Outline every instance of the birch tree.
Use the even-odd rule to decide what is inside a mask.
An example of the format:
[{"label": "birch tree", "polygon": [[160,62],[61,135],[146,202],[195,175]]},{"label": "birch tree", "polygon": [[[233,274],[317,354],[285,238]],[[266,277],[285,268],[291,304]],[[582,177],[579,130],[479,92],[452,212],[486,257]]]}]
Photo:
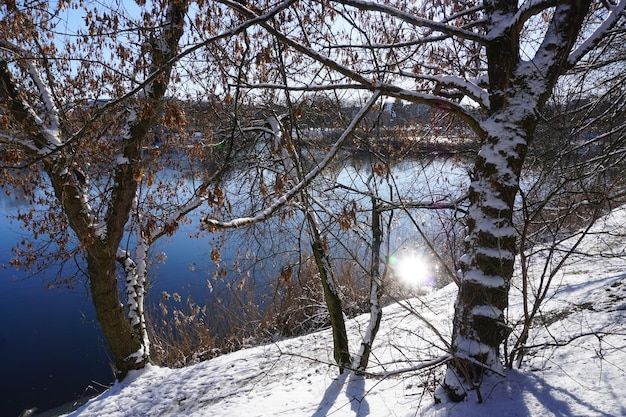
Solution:
[{"label": "birch tree", "polygon": [[[454,355],[442,384],[448,397],[456,402],[465,398],[469,390],[475,390],[480,401],[480,383],[484,376],[503,373],[499,350],[510,331],[504,318],[518,245],[512,217],[525,158],[541,113],[557,82],[579,66],[593,62],[599,51],[611,43],[623,41],[625,1],[511,1],[507,0],[476,2],[428,1],[414,3],[396,2],[377,3],[359,0],[338,0],[301,3],[285,12],[279,22],[264,22],[261,27],[285,45],[286,53],[298,54],[305,72],[289,80],[284,88],[317,90],[325,89],[361,90],[431,106],[458,117],[479,139],[481,145],[471,172],[466,250],[462,256],[450,354]],[[224,1],[236,10],[251,17],[260,14],[253,6]]]}]

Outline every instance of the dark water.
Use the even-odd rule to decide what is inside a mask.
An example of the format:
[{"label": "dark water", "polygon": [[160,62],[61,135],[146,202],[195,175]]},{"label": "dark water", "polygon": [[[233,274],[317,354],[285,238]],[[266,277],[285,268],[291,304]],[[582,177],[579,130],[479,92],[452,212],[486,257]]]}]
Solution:
[{"label": "dark water", "polygon": [[[9,262],[13,257],[11,250],[25,235],[18,221],[11,222],[7,216],[15,214],[19,206],[1,192],[0,197],[0,330],[0,373],[0,416],[16,417],[25,409],[35,407],[43,411],[96,394],[114,382],[111,364],[111,356],[96,319],[89,295],[86,282],[78,283],[73,289],[63,288],[46,289],[55,272],[55,267],[38,275],[31,276],[10,266]],[[206,283],[216,266],[208,257],[215,244],[215,236],[207,235],[193,239],[188,236],[198,231],[198,218],[194,218],[194,224],[184,224],[174,236],[161,239],[151,249],[152,254],[164,253],[168,258],[163,262],[154,262],[150,272],[151,288],[146,302],[153,306],[159,301],[161,292],[178,293],[183,297],[192,296],[200,302],[208,291]],[[232,234],[222,252],[224,263],[237,256],[237,245],[231,242],[242,239],[238,234]],[[253,271],[241,272],[249,275]]]},{"label": "dark water", "polygon": [[9,249],[20,239],[21,231],[16,223],[10,224],[5,215],[8,209],[4,206],[0,216],[0,268],[0,367],[1,377],[0,414],[7,417],[17,416],[25,408],[37,407],[42,410],[52,408],[87,395],[91,395],[113,381],[108,352],[94,314],[86,289],[80,286],[73,290],[45,289],[46,283],[41,276],[30,277],[11,268],[8,263],[12,256]]},{"label": "dark water", "polygon": [[[18,207],[2,193],[0,199],[0,356],[1,387],[0,402],[0,416],[17,417],[24,409],[36,407],[43,411],[96,394],[115,381],[111,366],[111,355],[95,317],[86,282],[80,282],[73,289],[63,288],[46,289],[50,279],[56,271],[54,267],[40,274],[31,276],[10,266],[9,261],[14,257],[10,249],[24,237],[24,232],[17,221],[12,222],[6,217],[15,213]],[[197,230],[197,224],[183,226],[179,233],[156,244],[153,251],[167,253],[167,259],[164,263],[155,265],[151,271],[152,287],[149,297],[156,303],[161,291],[178,292],[184,295],[206,291],[207,263],[210,246],[210,239],[189,239],[188,235]],[[202,265],[193,271],[189,268],[191,264]]]},{"label": "dark water", "polygon": [[[8,262],[12,258],[11,249],[23,237],[19,222],[10,222],[6,216],[15,213],[18,207],[4,193],[0,193],[0,335],[1,372],[0,416],[16,417],[23,409],[36,407],[44,411],[75,400],[86,395],[93,395],[114,381],[110,363],[110,355],[97,322],[85,284],[79,284],[73,289],[45,289],[47,282],[44,275],[29,277],[9,266]],[[155,263],[150,270],[151,288],[147,298],[150,305],[156,303],[162,291],[179,292],[183,297],[189,294],[200,298],[209,291],[206,284],[216,267],[209,259],[209,253],[219,240],[215,235],[204,235],[197,239],[190,239],[189,235],[198,231],[197,217],[193,224],[185,225],[173,236],[157,242],[151,249],[153,255],[162,252],[168,255],[163,263]],[[284,223],[259,226],[258,230],[243,230],[230,232],[221,251],[224,265],[236,257],[244,238],[252,243],[254,261],[231,273],[233,280],[239,281],[245,278],[257,279],[269,271],[275,271],[280,265],[268,257],[272,252],[280,251],[289,256],[290,251],[297,249],[302,226],[294,220],[291,224]],[[396,179],[404,194],[422,198],[437,189],[439,198],[445,197],[448,191],[456,193],[465,176],[463,168],[444,161],[433,165],[408,161],[399,165]],[[395,221],[394,246],[399,252],[415,245],[415,230],[398,216]],[[358,163],[345,165],[336,176],[335,180],[360,189],[368,174]],[[334,197],[336,201],[350,201],[354,196],[343,195]],[[420,217],[421,222],[437,220]]]}]

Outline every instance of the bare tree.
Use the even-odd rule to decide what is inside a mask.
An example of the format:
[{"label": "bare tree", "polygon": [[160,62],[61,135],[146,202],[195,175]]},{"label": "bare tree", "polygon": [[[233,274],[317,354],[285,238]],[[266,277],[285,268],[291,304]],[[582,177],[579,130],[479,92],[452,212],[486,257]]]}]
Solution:
[{"label": "bare tree", "polygon": [[[20,187],[31,201],[50,209],[38,217],[34,209],[18,216],[37,236],[46,236],[59,250],[54,255],[66,260],[72,256],[84,256],[91,295],[99,323],[113,354],[119,380],[130,370],[141,368],[148,362],[150,353],[144,306],[149,263],[148,250],[156,239],[173,233],[187,214],[203,205],[218,206],[225,204],[216,181],[239,146],[241,130],[231,120],[240,99],[237,89],[229,89],[221,75],[241,76],[248,48],[236,48],[228,43],[256,23],[233,15],[223,19],[224,7],[210,2],[190,14],[189,1],[173,1],[143,5],[132,12],[118,9],[119,4],[100,3],[97,8],[85,3],[36,1],[3,3],[0,30],[0,108],[2,112],[2,180]],[[210,176],[198,177],[192,172],[193,164],[202,161],[206,154],[221,162]],[[46,268],[46,262],[39,263],[29,242],[14,264]],[[205,111],[205,117],[221,113],[229,114],[221,121],[186,120],[186,113],[198,117],[187,104],[193,97],[196,111]],[[186,171],[191,180],[187,183],[184,176],[165,178],[158,176],[164,169]],[[289,4],[284,3],[269,9],[265,20]],[[82,13],[84,20],[77,28],[67,24]],[[185,31],[185,20],[193,20],[193,30]],[[210,100],[219,93],[222,97],[217,105]],[[118,274],[124,275],[125,285],[118,285]],[[168,158],[167,152],[176,152],[177,158]],[[179,165],[185,154],[189,164]],[[72,234],[79,241],[73,248]],[[202,135],[202,141],[192,141],[198,135]],[[125,295],[120,299],[120,286]]]},{"label": "bare tree", "polygon": [[[471,174],[466,254],[462,257],[452,343],[452,360],[442,385],[451,400],[462,400],[470,389],[475,389],[480,401],[480,382],[486,374],[502,374],[500,348],[510,331],[505,320],[509,288],[518,247],[513,215],[523,164],[529,147],[533,141],[538,118],[559,79],[592,59],[597,51],[612,42],[619,42],[626,5],[624,1],[595,2],[575,0],[555,3],[550,1],[426,2],[393,5],[357,0],[301,3],[285,12],[279,22],[266,22],[260,25],[286,46],[286,51],[300,54],[306,72],[298,74],[283,87],[298,89],[361,89],[442,109],[462,120],[481,142]],[[225,0],[232,8],[253,18],[260,13],[253,7]]]},{"label": "bare tree", "polygon": [[[6,166],[28,168],[35,175],[21,185],[32,190],[49,180],[53,200],[61,205],[52,217],[66,219],[85,254],[94,302],[99,319],[116,358],[119,377],[147,362],[149,353],[141,307],[147,247],[153,239],[173,231],[181,217],[209,199],[217,205],[225,202],[220,189],[203,184],[193,188],[188,200],[159,216],[148,216],[139,203],[140,185],[152,182],[142,157],[156,119],[162,112],[168,91],[187,97],[221,90],[226,103],[245,88],[273,96],[273,91],[340,91],[361,105],[324,158],[277,189],[260,209],[246,217],[224,221],[206,217],[205,224],[210,228],[238,227],[268,219],[292,199],[306,195],[307,187],[328,165],[383,95],[428,106],[455,116],[465,124],[459,135],[475,134],[481,144],[470,177],[466,254],[460,258],[459,288],[448,369],[442,385],[451,400],[462,400],[472,388],[480,395],[480,382],[485,375],[503,373],[499,350],[510,332],[505,317],[514,264],[520,246],[512,218],[526,156],[534,140],[539,119],[559,80],[586,67],[606,67],[619,62],[601,53],[623,40],[625,0],[434,2],[395,5],[356,0],[296,2],[288,0],[274,5],[225,0],[203,4],[186,36],[183,29],[189,3],[180,0],[144,8],[136,18],[86,8],[84,29],[58,42],[60,15],[67,3],[3,4],[0,49],[0,91],[3,133],[0,141]],[[117,293],[116,262],[121,262],[126,275],[129,315],[125,314]],[[137,245],[133,254],[120,245],[129,234],[130,216]],[[232,123],[231,138],[247,129],[240,124]],[[276,52],[290,60],[272,67]],[[210,65],[220,76],[201,78]],[[116,59],[108,64],[105,55],[112,53]],[[97,101],[102,97],[114,98],[104,104]],[[108,169],[113,173],[94,178]]]},{"label": "bare tree", "polygon": [[[622,175],[625,159],[623,144],[626,126],[623,111],[626,102],[621,81],[617,86],[614,82],[624,78],[620,70],[603,65],[592,65],[562,83],[544,111],[537,130],[537,140],[531,148],[526,169],[530,172],[521,188],[521,204],[516,214],[520,240],[521,291],[524,304],[524,313],[522,319],[511,323],[514,331],[509,339],[506,364],[520,366],[527,350],[526,345],[532,328],[542,321],[541,306],[548,296],[558,273],[567,266],[570,259],[579,256],[614,256],[607,248],[597,247],[595,253],[581,253],[579,246],[591,233],[598,220],[610,210],[624,203],[626,185]],[[613,64],[625,60],[626,55],[615,54],[621,45],[612,45],[602,54]]]},{"label": "bare tree", "polygon": [[[6,6],[5,28],[22,23],[24,30],[20,33],[4,33],[0,82],[2,103],[10,118],[10,134],[3,137],[4,147],[20,153],[20,163],[28,163],[37,158],[54,191],[54,196],[61,206],[64,215],[85,251],[91,293],[98,320],[114,355],[119,379],[123,378],[129,370],[143,367],[149,356],[148,344],[142,302],[147,248],[144,243],[143,231],[138,232],[138,249],[136,262],[132,262],[127,255],[119,252],[120,246],[142,175],[142,149],[147,142],[148,131],[160,111],[169,82],[171,71],[170,59],[177,54],[179,41],[183,33],[183,22],[187,9],[187,2],[171,2],[162,14],[153,16],[160,29],[153,29],[152,41],[146,43],[146,56],[148,63],[135,70],[149,74],[149,78],[135,89],[143,92],[142,97],[129,104],[122,114],[122,135],[114,156],[111,188],[107,198],[99,198],[96,203],[105,207],[103,216],[91,206],[94,202],[89,187],[89,166],[77,158],[80,142],[89,123],[77,132],[72,132],[68,104],[64,99],[57,71],[62,69],[52,63],[55,43],[42,44],[40,31],[46,30],[48,5],[42,3],[40,8],[24,9],[17,6]],[[118,296],[116,265],[118,258],[124,258],[125,270],[128,275],[129,321]]]}]

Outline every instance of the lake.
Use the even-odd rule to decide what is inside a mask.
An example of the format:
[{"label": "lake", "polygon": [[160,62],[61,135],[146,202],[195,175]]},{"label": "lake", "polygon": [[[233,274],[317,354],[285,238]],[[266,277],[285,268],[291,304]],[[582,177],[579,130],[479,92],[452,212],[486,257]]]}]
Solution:
[{"label": "lake", "polygon": [[[0,351],[2,355],[3,387],[0,399],[0,410],[3,415],[16,416],[25,408],[37,407],[43,411],[82,397],[95,394],[114,381],[107,346],[97,323],[86,285],[80,283],[73,289],[47,289],[46,275],[29,276],[12,268],[8,263],[12,257],[11,248],[25,236],[19,222],[12,222],[6,217],[15,213],[19,206],[12,198],[0,192],[0,226],[2,233],[0,244],[0,329]],[[150,272],[151,289],[147,300],[156,304],[162,291],[177,292],[184,296],[188,294],[201,301],[208,291],[207,282],[213,276],[216,266],[208,257],[217,241],[222,242],[221,235],[206,234],[197,239],[188,238],[199,229],[197,215],[192,224],[182,225],[175,235],[155,243],[151,254],[163,253],[167,256],[164,262],[155,263]],[[239,282],[245,278],[266,281],[274,274],[285,260],[293,259],[303,228],[293,220],[259,226],[257,230],[245,229],[227,232],[222,251],[223,267],[241,256],[241,242],[245,239],[253,245],[247,260],[242,260],[229,279]],[[435,200],[459,196],[467,182],[465,165],[456,159],[405,160],[393,166],[394,179],[402,195],[418,199],[435,196]],[[350,188],[364,189],[372,170],[362,158],[350,158],[328,174],[336,181]],[[417,250],[421,240],[408,218],[397,215],[394,219],[393,233],[390,238],[395,256]],[[332,192],[320,194],[319,199],[334,192],[333,198],[324,202],[331,207],[353,200],[363,205],[365,214],[369,199],[348,190],[335,188]],[[361,242],[338,234],[330,246],[333,256],[340,254],[350,245],[359,253]],[[427,229],[437,229],[441,221],[436,213],[419,213],[417,221]],[[393,197],[384,183],[380,193],[386,198]],[[280,258],[272,256],[280,252]],[[55,271],[47,271],[49,277]]]},{"label": "lake", "polygon": [[95,320],[95,314],[85,287],[79,286],[73,290],[55,289],[45,290],[47,284],[41,276],[29,276],[22,272],[17,272],[7,264],[12,257],[11,248],[22,238],[23,233],[18,222],[10,222],[6,216],[18,208],[8,203],[6,195],[1,192],[0,207],[0,229],[2,233],[0,244],[0,346],[2,378],[2,394],[0,398],[1,415],[16,416],[25,408],[37,407],[41,409],[47,409],[95,392],[113,381],[108,351],[99,327]]}]

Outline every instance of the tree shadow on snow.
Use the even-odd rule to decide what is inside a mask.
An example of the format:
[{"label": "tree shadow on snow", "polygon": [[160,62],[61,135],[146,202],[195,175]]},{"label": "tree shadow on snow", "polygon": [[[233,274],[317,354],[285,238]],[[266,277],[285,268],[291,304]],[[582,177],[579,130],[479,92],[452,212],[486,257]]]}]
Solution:
[{"label": "tree shadow on snow", "polygon": [[[481,389],[484,401],[481,405],[476,402],[476,393],[470,392],[466,400],[460,403],[454,403],[450,402],[432,406],[440,414],[449,417],[465,417],[478,415],[485,416],[492,416],[513,415],[517,417],[535,417],[539,415],[548,415],[556,417],[570,417],[574,415],[585,415],[603,417],[615,417],[612,415],[602,411],[595,405],[585,401],[574,393],[563,387],[558,387],[548,384],[540,375],[530,372],[520,372],[513,370],[508,370],[506,379],[495,378],[491,383],[484,382]],[[575,409],[571,409],[574,404]]]},{"label": "tree shadow on snow", "polygon": [[[520,373],[525,382],[524,387],[529,395],[530,393],[535,399],[545,407],[546,411],[551,412],[557,417],[568,417],[574,415],[582,415],[612,417],[616,417],[611,413],[605,412],[598,408],[597,405],[584,400],[571,391],[563,387],[553,386],[547,383],[541,376],[531,372]],[[576,404],[576,410],[571,409],[572,404]]]},{"label": "tree shadow on snow", "polygon": [[370,415],[370,408],[366,399],[365,382],[365,377],[356,375],[351,372],[345,394],[349,398],[351,408],[354,412],[355,416],[364,417]]},{"label": "tree shadow on snow", "polygon": [[[352,372],[345,372],[334,379],[327,388],[321,401],[312,417],[325,417],[330,413],[349,406],[353,412],[355,417],[364,417],[370,415],[370,408],[366,399],[365,384],[365,378],[361,376],[357,376]],[[348,400],[347,402],[338,404],[338,399],[346,383],[345,394]]]}]

